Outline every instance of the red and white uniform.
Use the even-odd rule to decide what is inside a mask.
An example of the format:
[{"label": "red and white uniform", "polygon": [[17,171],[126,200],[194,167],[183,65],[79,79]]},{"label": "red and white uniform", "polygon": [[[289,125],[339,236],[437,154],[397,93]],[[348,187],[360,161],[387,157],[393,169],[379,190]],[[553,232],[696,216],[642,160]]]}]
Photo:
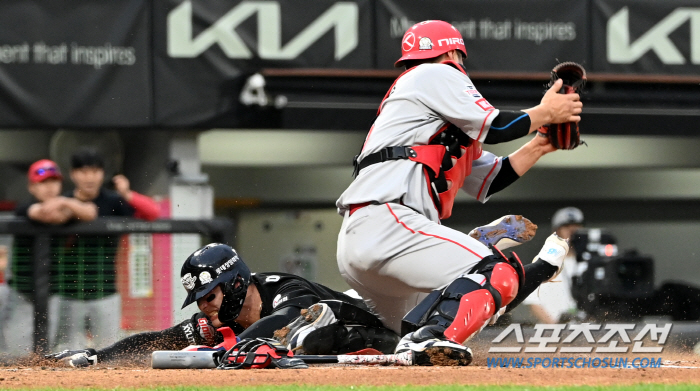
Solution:
[{"label": "red and white uniform", "polygon": [[[365,167],[335,203],[344,220],[339,236],[337,259],[341,273],[350,286],[356,290],[380,316],[388,328],[400,333],[401,318],[432,290],[442,288],[472,268],[480,260],[492,252],[483,244],[463,233],[441,225],[423,165],[406,159],[381,162]],[[386,147],[426,145],[448,123],[454,124],[475,141],[483,142],[498,112],[477,91],[469,77],[450,65],[428,63],[412,68],[399,77],[380,107],[380,113],[368,135],[359,160]],[[482,150],[472,163],[471,172],[461,188],[480,202],[485,202],[490,185],[501,168],[502,158]],[[352,205],[372,204],[351,212]]]}]

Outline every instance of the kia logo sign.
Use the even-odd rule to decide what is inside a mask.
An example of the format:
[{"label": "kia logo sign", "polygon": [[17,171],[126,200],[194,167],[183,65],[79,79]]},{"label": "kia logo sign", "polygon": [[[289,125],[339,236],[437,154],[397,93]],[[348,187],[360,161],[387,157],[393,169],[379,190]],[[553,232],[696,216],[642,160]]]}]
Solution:
[{"label": "kia logo sign", "polygon": [[415,36],[412,32],[408,32],[404,38],[402,45],[403,51],[406,52],[410,51],[414,47],[415,43]]},{"label": "kia logo sign", "polygon": [[698,35],[693,26],[698,26],[700,22],[700,8],[694,7],[678,7],[634,41],[630,32],[630,12],[628,7],[623,7],[608,20],[607,27],[607,60],[613,64],[631,64],[637,61],[649,51],[653,51],[663,64],[674,65],[687,64],[687,58],[669,37],[689,20],[691,28],[689,40],[691,64],[700,64],[700,44]]},{"label": "kia logo sign", "polygon": [[195,34],[192,0],[186,0],[169,12],[167,19],[168,37],[167,55],[176,58],[195,58],[217,43],[228,58],[244,59],[253,58],[254,54],[235,29],[253,15],[257,15],[257,25],[266,27],[257,29],[257,54],[261,59],[278,60],[291,60],[298,57],[318,40],[330,31],[334,31],[335,43],[334,59],[340,61],[358,46],[359,6],[353,2],[338,2],[334,4],[285,44],[281,41],[283,16],[280,4],[276,1],[242,1],[203,31]]}]

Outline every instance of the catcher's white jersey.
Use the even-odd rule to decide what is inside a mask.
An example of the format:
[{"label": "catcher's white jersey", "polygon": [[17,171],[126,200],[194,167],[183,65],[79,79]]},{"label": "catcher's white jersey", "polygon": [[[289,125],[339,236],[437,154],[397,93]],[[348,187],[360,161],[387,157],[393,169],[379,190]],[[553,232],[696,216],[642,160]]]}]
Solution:
[{"label": "catcher's white jersey", "polygon": [[[338,211],[345,217],[339,236],[337,259],[341,274],[351,287],[355,289],[379,315],[387,327],[399,333],[403,316],[433,290],[443,288],[461,275],[469,272],[482,258],[492,254],[490,249],[466,234],[441,225],[438,212],[432,200],[422,164],[408,160],[394,160],[371,165],[363,169],[337,202]],[[472,139],[483,142],[498,111],[481,96],[467,76],[451,66],[443,64],[423,64],[408,71],[399,78],[382,104],[381,111],[367,137],[360,159],[385,147],[427,145],[432,137],[448,122],[458,126]],[[486,202],[488,189],[501,167],[502,159],[484,151],[473,163],[472,171],[465,181],[462,189],[482,202]],[[350,205],[373,203],[350,214]]]},{"label": "catcher's white jersey", "polygon": [[[427,145],[432,137],[448,122],[460,128],[472,139],[481,142],[486,138],[492,120],[497,116],[499,111],[491,106],[479,93],[468,76],[449,65],[443,64],[423,64],[408,71],[395,82],[390,94],[382,103],[381,111],[367,137],[359,160],[385,147]],[[336,202],[339,212],[342,216],[350,205],[371,202],[381,203],[399,200],[405,205],[421,213],[433,221],[439,221],[438,214],[429,192],[422,165],[409,160],[395,160],[372,165],[364,169]],[[486,202],[489,186],[501,167],[501,159],[485,151],[473,163],[472,173],[467,178],[462,189],[480,201]]]}]

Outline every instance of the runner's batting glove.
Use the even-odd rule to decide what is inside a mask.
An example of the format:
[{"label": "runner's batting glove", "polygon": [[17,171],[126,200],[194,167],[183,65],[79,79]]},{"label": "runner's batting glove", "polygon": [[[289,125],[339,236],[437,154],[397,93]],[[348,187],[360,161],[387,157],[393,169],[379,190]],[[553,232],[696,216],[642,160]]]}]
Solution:
[{"label": "runner's batting glove", "polygon": [[76,350],[65,350],[61,352],[57,353],[49,354],[44,357],[51,358],[57,360],[61,360],[67,363],[73,367],[86,367],[97,364],[97,353],[95,349],[89,348],[88,349]]}]

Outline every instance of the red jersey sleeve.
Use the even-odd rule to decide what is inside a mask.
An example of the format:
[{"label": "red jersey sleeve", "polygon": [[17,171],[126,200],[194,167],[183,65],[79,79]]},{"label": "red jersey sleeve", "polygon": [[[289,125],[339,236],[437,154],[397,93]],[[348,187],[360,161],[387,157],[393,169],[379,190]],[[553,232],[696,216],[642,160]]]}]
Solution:
[{"label": "red jersey sleeve", "polygon": [[138,193],[132,190],[132,195],[129,204],[135,209],[134,217],[145,220],[150,221],[156,220],[160,215],[160,207],[152,198]]}]

